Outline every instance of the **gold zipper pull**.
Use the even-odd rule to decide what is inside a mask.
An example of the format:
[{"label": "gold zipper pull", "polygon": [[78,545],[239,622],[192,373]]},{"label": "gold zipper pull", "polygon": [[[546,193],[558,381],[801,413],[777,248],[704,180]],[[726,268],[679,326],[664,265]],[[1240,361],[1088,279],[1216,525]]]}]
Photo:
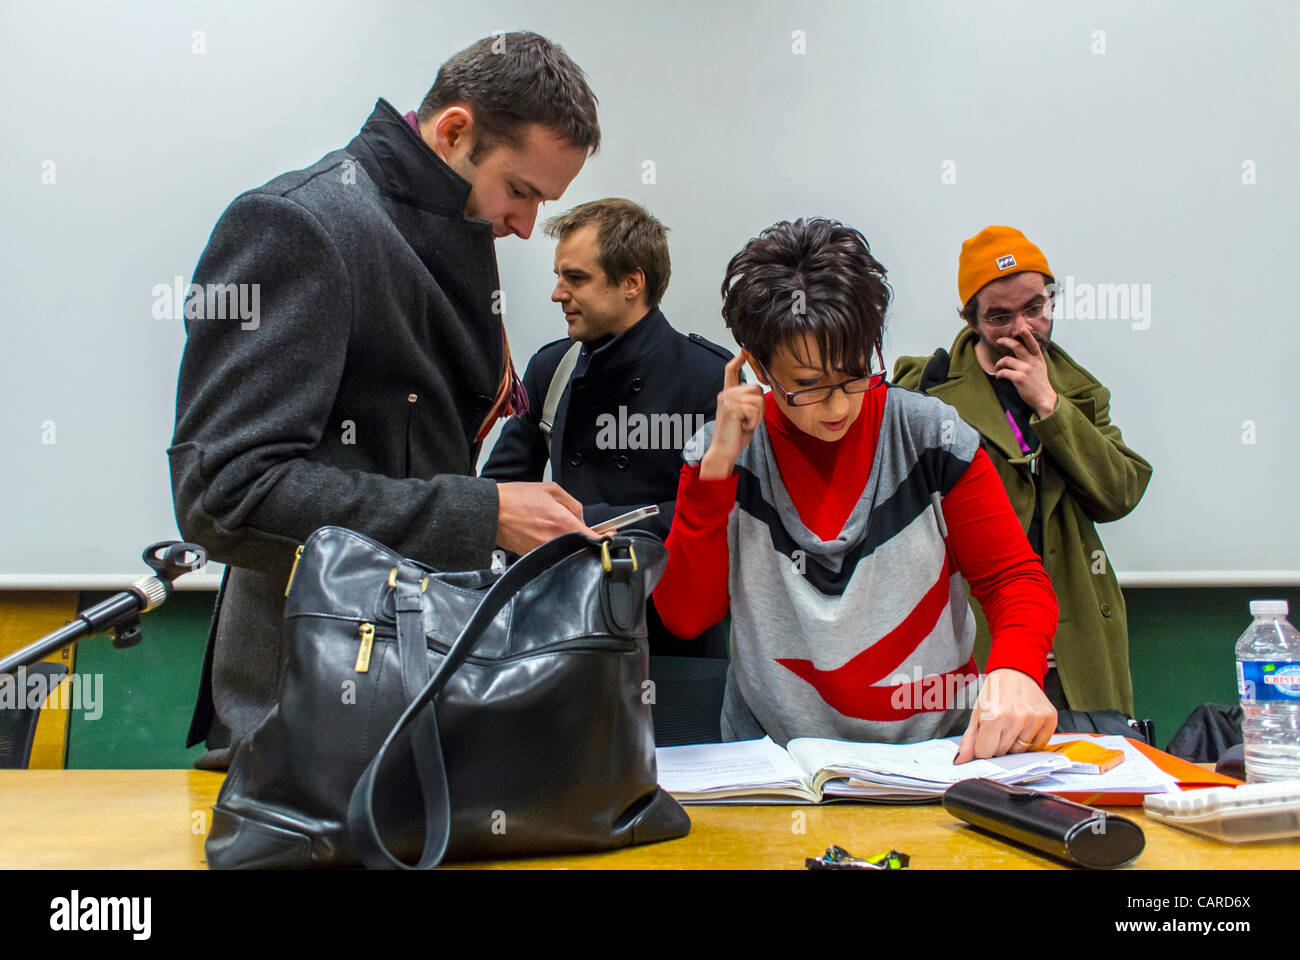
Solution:
[{"label": "gold zipper pull", "polygon": [[359,624],[360,644],[355,666],[355,673],[368,672],[375,629],[370,622]]},{"label": "gold zipper pull", "polygon": [[304,549],[304,545],[300,545],[296,548],[294,561],[291,570],[285,589],[285,597],[288,597],[290,589]]}]

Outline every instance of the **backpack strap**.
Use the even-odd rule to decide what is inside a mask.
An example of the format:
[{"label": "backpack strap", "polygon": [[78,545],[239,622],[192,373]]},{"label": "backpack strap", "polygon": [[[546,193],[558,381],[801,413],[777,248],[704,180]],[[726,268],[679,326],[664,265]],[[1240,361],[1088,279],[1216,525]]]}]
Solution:
[{"label": "backpack strap", "polygon": [[918,387],[919,392],[928,393],[929,389],[946,381],[950,366],[950,358],[946,350],[938,348],[924,367]]},{"label": "backpack strap", "polygon": [[582,345],[581,341],[576,341],[562,357],[551,380],[544,402],[539,425],[549,444],[553,425],[560,401],[578,361]]}]

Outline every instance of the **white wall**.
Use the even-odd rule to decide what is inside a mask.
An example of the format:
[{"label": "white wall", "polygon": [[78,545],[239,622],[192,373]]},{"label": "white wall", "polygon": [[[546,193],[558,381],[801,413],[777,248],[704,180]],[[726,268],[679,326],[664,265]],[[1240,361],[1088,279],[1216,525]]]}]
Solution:
[{"label": "white wall", "polygon": [[[957,330],[956,266],[961,241],[991,222],[1017,225],[1042,247],[1058,276],[1083,284],[1136,283],[1150,291],[1145,317],[1058,319],[1056,339],[1113,391],[1113,419],[1155,471],[1144,501],[1130,517],[1100,530],[1124,581],[1300,579],[1294,367],[1300,327],[1289,281],[1296,257],[1300,12],[1288,2],[906,3],[335,3],[47,3],[9,7],[0,36],[5,150],[0,150],[0,312],[6,336],[0,354],[0,571],[6,584],[141,573],[140,549],[175,534],[167,466],[183,322],[153,317],[153,285],[189,277],[215,220],[234,195],[346,144],[381,95],[403,110],[415,108],[445,57],[494,30],[535,29],[560,42],[587,71],[600,103],[604,145],[551,213],[586,199],[621,194],[645,204],[670,227],[674,272],[664,307],[672,323],[733,347],[718,314],[724,263],[749,238],[778,218],[831,215],[864,231],[897,291],[886,342],[887,360],[948,345]],[[552,243],[539,232],[497,244],[512,346],[521,361],[565,329],[550,301]],[[655,183],[643,183],[644,162],[654,161]],[[1254,163],[1255,183],[1242,183],[1245,162]],[[792,52],[802,30],[807,53]]]}]

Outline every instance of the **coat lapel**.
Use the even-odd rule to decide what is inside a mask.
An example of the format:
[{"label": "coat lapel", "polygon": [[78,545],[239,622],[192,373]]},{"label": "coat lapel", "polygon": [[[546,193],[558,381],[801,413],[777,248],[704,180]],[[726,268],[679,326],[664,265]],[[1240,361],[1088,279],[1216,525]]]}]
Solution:
[{"label": "coat lapel", "polygon": [[[1031,459],[1025,457],[1003,413],[1001,405],[975,355],[975,334],[967,327],[958,334],[951,347],[948,380],[931,388],[929,393],[951,404],[966,422],[972,426],[1014,466],[1029,472]],[[1047,357],[1048,376],[1058,395],[1058,403],[1073,403],[1090,422],[1095,422],[1095,402],[1089,391],[1091,383],[1077,374],[1072,360],[1053,343]],[[1039,491],[1041,517],[1046,518],[1055,510],[1065,491],[1064,479],[1050,467],[1050,459],[1034,481]]]},{"label": "coat lapel", "polygon": [[[464,217],[464,210],[472,186],[447,165],[388,102],[380,98],[365,126],[346,148],[380,190],[389,220],[426,268],[437,293],[431,297],[424,323],[412,332],[435,348],[456,352],[462,381],[479,400],[492,401],[501,387],[505,366],[501,295],[492,227],[488,221]],[[475,406],[463,412],[468,438],[473,439],[488,407]]]},{"label": "coat lapel", "polygon": [[948,380],[931,388],[928,392],[952,405],[966,422],[977,429],[984,438],[1000,450],[1007,459],[1014,460],[1024,456],[1004,415],[999,401],[975,355],[973,332],[966,328],[959,333],[951,348]]},{"label": "coat lapel", "polygon": [[[654,308],[635,324],[591,353],[582,374],[582,378],[591,377],[593,383],[602,383],[606,389],[613,389],[614,393],[599,398],[602,403],[609,403],[617,410],[617,401],[623,397],[618,370],[641,362],[653,353],[673,331],[659,308]],[[566,434],[569,410],[574,400],[573,383],[576,378],[571,376],[568,401],[560,404],[553,427],[551,449],[553,472],[557,463],[563,463],[562,454],[569,446]]]},{"label": "coat lapel", "polygon": [[[1049,378],[1058,395],[1058,404],[1072,403],[1088,421],[1095,424],[1096,418],[1095,401],[1088,388],[1090,384],[1078,376],[1072,363],[1059,347],[1053,344],[1047,359]],[[1045,518],[1055,511],[1066,491],[1065,480],[1059,471],[1054,468],[1050,456],[1045,462],[1040,478],[1041,515]]]}]

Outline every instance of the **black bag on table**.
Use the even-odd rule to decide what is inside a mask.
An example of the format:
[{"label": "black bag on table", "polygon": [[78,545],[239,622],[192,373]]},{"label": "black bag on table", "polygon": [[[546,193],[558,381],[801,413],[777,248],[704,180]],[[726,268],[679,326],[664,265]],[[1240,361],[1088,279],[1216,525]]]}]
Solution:
[{"label": "black bag on table", "polygon": [[1177,731],[1164,750],[1170,754],[1195,763],[1216,762],[1233,747],[1243,743],[1243,712],[1240,705],[1203,704],[1194,709]]},{"label": "black bag on table", "polygon": [[322,527],[302,546],[286,591],[284,658],[277,704],[236,752],[216,803],[205,854],[211,868],[347,866],[431,868],[443,860],[602,850],[685,836],[691,824],[683,808],[657,784],[651,712],[642,694],[648,675],[644,603],[667,562],[664,544],[651,534],[633,533],[601,542],[569,533],[531,551],[499,575],[488,571],[442,573],[404,558],[364,535],[339,527]]}]

